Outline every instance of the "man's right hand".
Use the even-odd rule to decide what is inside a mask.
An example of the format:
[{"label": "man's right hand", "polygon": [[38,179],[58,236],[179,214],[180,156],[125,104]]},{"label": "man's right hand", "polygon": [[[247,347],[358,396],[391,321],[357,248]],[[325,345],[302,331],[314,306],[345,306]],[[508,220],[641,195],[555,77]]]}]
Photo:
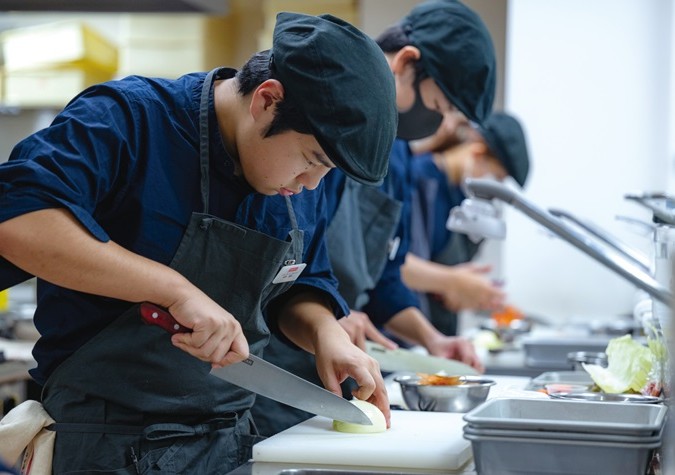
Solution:
[{"label": "man's right hand", "polygon": [[234,316],[221,307],[199,290],[188,298],[172,304],[167,308],[178,323],[193,330],[187,333],[177,333],[172,336],[172,343],[177,347],[193,356],[211,364],[215,367],[221,367],[244,360],[249,354],[249,347],[240,324]]}]

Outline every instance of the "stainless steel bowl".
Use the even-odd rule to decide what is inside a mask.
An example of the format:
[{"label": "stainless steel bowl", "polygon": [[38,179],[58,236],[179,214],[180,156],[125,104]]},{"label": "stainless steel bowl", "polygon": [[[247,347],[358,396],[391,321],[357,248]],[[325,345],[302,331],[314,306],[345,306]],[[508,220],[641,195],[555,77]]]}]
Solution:
[{"label": "stainless steel bowl", "polygon": [[603,352],[578,351],[568,353],[567,357],[568,363],[572,364],[577,371],[585,371],[583,368],[582,363],[597,365],[604,367],[608,367],[608,362],[607,355]]},{"label": "stainless steel bowl", "polygon": [[400,384],[403,398],[406,404],[410,410],[441,412],[450,412],[463,413],[475,408],[486,400],[491,387],[495,384],[495,381],[474,376],[460,376],[461,383],[457,385],[427,385],[419,384],[420,377],[416,375],[397,376],[394,380]]}]

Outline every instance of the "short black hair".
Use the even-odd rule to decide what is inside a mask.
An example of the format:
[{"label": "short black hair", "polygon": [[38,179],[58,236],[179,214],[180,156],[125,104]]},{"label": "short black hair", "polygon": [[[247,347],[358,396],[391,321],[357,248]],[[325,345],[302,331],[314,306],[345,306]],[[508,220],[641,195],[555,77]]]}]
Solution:
[{"label": "short black hair", "polygon": [[[266,50],[257,53],[252,56],[236,74],[236,78],[238,82],[238,92],[243,96],[253,92],[260,84],[269,79],[277,79],[272,68],[270,66],[270,51]],[[308,121],[293,101],[286,95],[283,100],[276,105],[275,116],[264,136],[269,137],[290,130],[303,134],[313,135],[313,131]]]},{"label": "short black hair", "polygon": [[[411,44],[408,35],[403,26],[399,23],[397,23],[384,30],[375,40],[381,50],[385,53],[395,53],[399,51],[404,47]],[[423,67],[421,61],[416,61],[414,66],[418,79],[422,79],[427,76],[426,72]]]},{"label": "short black hair", "polygon": [[410,44],[408,36],[400,23],[397,23],[384,30],[375,40],[384,53],[393,53],[398,51],[408,44]]}]

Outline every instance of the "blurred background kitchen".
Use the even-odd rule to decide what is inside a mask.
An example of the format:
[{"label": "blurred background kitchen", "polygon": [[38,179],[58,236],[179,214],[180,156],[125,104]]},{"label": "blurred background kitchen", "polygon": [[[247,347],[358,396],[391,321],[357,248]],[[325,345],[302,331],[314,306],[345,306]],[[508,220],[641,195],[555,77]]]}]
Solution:
[{"label": "blurred background kitchen", "polygon": [[[594,1],[468,0],[467,4],[482,16],[493,36],[498,56],[498,90],[495,109],[504,109],[520,118],[526,127],[532,169],[525,195],[540,206],[561,208],[600,227],[622,241],[649,256],[654,252],[649,228],[625,222],[620,216],[651,223],[650,211],[623,198],[631,191],[668,191],[675,188],[675,104],[675,9],[671,0],[598,0]],[[238,67],[254,51],[268,47],[276,12],[284,10],[334,14],[351,21],[373,36],[406,13],[417,0],[176,0],[159,2],[127,1],[61,1],[24,0],[0,2],[0,30],[5,31],[5,42],[12,42],[11,29],[42,24],[42,40],[32,47],[63,53],[78,41],[62,32],[60,38],[53,22],[74,19],[114,47],[118,62],[100,65],[83,64],[68,67],[13,70],[10,63],[5,67],[0,105],[0,161],[6,160],[15,142],[49,123],[58,109],[88,83],[133,74],[171,77],[224,64]],[[511,302],[523,310],[555,320],[632,314],[637,298],[636,287],[563,241],[554,238],[531,220],[505,205],[507,240],[488,243],[479,258],[495,264],[495,277],[503,280]],[[92,8],[113,4],[123,13],[44,12],[46,4]],[[147,4],[159,7],[151,13],[126,13]],[[32,52],[26,51],[23,58],[29,63]],[[172,8],[183,12],[163,13]]]},{"label": "blurred background kitchen", "polygon": [[[595,226],[643,257],[652,273],[658,255],[652,209],[626,197],[628,193],[658,192],[675,196],[675,0],[464,0],[487,24],[496,47],[498,71],[495,110],[504,110],[520,119],[525,127],[531,162],[530,176],[522,197],[544,209],[556,208]],[[0,0],[0,162],[6,161],[16,142],[47,125],[68,100],[90,84],[133,74],[172,77],[221,65],[239,67],[253,52],[270,47],[276,12],[287,10],[312,14],[331,13],[353,23],[373,37],[404,15],[420,0],[59,0]],[[546,337],[580,336],[569,330],[622,322],[630,324],[653,310],[647,294],[635,285],[510,206],[500,204],[507,231],[506,240],[488,240],[475,260],[493,265],[492,279],[502,281],[510,303],[544,327]],[[26,383],[31,345],[20,345],[38,338],[31,324],[36,299],[33,280],[0,293],[0,361],[9,360],[0,366],[0,416],[26,397],[38,397]],[[570,368],[565,358],[569,346],[561,347],[562,367],[547,361],[526,361],[520,352],[510,358],[485,351],[488,373],[536,375],[548,369]],[[485,315],[462,312],[459,333],[474,336],[485,321]],[[597,343],[579,348],[601,350],[616,330]],[[662,239],[668,256],[675,241],[668,232]],[[672,289],[670,266],[660,282],[665,288]],[[656,200],[668,216],[671,201]]]},{"label": "blurred background kitchen", "polygon": [[[675,12],[674,0],[551,0],[465,0],[466,4],[481,15],[491,32],[498,56],[498,82],[495,110],[505,110],[519,118],[525,126],[532,165],[524,197],[544,209],[558,208],[594,225],[654,263],[655,251],[652,210],[624,197],[631,192],[675,193]],[[313,14],[330,13],[350,21],[373,37],[407,13],[418,0],[61,0],[0,0],[0,39],[3,43],[0,76],[0,162],[7,159],[13,146],[24,137],[48,124],[69,99],[90,84],[131,74],[170,77],[223,65],[239,67],[253,51],[269,48],[276,12],[287,10]],[[510,302],[525,313],[562,326],[631,319],[647,295],[633,284],[508,205],[502,206],[508,236],[502,241],[488,241],[476,260],[494,265],[493,278],[503,281]],[[2,293],[0,312],[12,309],[14,320],[30,319],[35,296],[32,282]],[[482,316],[464,312],[460,322],[460,333],[469,334],[479,326]],[[53,64],[40,63],[40,58],[62,58]],[[57,3],[61,11],[47,11]]]}]

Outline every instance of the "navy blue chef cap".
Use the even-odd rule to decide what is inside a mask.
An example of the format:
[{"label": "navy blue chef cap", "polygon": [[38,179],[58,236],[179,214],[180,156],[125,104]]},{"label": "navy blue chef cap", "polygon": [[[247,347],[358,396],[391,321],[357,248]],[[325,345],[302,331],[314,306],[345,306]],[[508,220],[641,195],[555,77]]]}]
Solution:
[{"label": "navy blue chef cap", "polygon": [[435,0],[418,5],[400,22],[411,44],[421,51],[421,62],[424,69],[440,88],[448,99],[469,119],[480,124],[485,120],[491,111],[495,94],[496,76],[496,63],[494,49],[491,37],[481,18],[473,11],[458,1],[448,0]]},{"label": "navy blue chef cap", "polygon": [[500,162],[511,176],[516,180],[521,187],[525,185],[529,170],[529,158],[526,140],[523,128],[518,120],[514,117],[505,113],[495,112],[487,119],[483,125],[478,127],[478,130],[482,136],[491,152]]},{"label": "navy blue chef cap", "polygon": [[373,40],[349,23],[330,15],[313,16],[284,12],[278,14],[273,36],[271,63],[288,96],[296,103],[307,119],[317,140],[330,159],[347,175],[363,184],[380,185],[387,172],[389,154],[396,134],[397,122],[396,94],[393,76],[382,52]]}]

